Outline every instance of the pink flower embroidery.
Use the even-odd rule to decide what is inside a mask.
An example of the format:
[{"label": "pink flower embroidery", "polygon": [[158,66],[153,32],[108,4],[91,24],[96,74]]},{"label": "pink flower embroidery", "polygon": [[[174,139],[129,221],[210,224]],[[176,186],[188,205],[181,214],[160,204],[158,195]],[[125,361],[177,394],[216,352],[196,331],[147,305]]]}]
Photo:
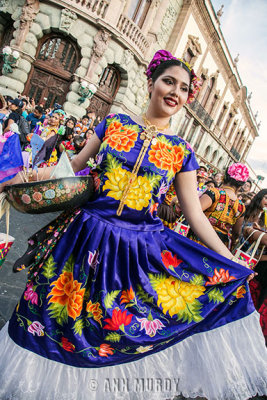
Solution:
[{"label": "pink flower embroidery", "polygon": [[33,304],[38,304],[38,297],[37,293],[33,290],[33,283],[27,284],[27,288],[24,294],[24,299],[28,301],[28,300]]},{"label": "pink flower embroidery", "polygon": [[88,261],[89,266],[93,269],[96,270],[97,264],[99,264],[98,258],[99,256],[99,252],[100,251],[96,250],[95,251],[93,254],[90,250],[89,252]]},{"label": "pink flower embroidery", "polygon": [[165,194],[166,193],[168,189],[168,185],[167,184],[163,182],[160,187],[159,191],[159,195]]},{"label": "pink flower embroidery", "polygon": [[150,336],[151,337],[155,336],[157,330],[161,330],[161,329],[166,326],[158,319],[151,320],[147,318],[135,318],[141,323],[141,327],[140,330],[145,329],[146,334]]},{"label": "pink flower embroidery", "polygon": [[43,330],[45,327],[38,321],[34,321],[28,328],[28,332],[29,332],[35,336],[35,332],[38,336],[44,336],[44,332]]}]

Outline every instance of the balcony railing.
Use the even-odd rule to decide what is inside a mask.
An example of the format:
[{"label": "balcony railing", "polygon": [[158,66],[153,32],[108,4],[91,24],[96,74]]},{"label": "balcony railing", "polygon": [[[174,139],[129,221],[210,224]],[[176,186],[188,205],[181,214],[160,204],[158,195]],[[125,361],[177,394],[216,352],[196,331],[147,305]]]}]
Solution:
[{"label": "balcony railing", "polygon": [[91,14],[99,18],[104,18],[108,7],[110,2],[109,0],[71,0],[71,3],[73,3],[73,5],[78,6],[81,10]]},{"label": "balcony railing", "polygon": [[[118,31],[118,38],[120,36],[128,42],[139,53],[144,58],[147,54],[149,47],[149,43],[139,27],[130,19],[124,14],[120,14],[120,9],[116,15],[116,10],[112,9],[112,10],[108,7],[114,7],[113,1],[109,0],[69,0],[65,3],[69,3],[79,11],[87,14],[91,17],[97,19],[101,19],[109,24]],[[55,0],[51,1],[56,2]]]},{"label": "balcony railing", "polygon": [[240,160],[241,156],[238,152],[233,146],[230,150],[230,151],[233,155],[238,161]]},{"label": "balcony railing", "polygon": [[148,50],[149,46],[149,44],[139,27],[130,19],[126,16],[122,14],[119,19],[118,23],[117,24],[117,29],[133,43],[144,55],[147,50]]},{"label": "balcony railing", "polygon": [[207,112],[200,103],[196,100],[193,100],[195,101],[188,105],[196,114],[207,127],[210,128],[213,121],[213,120]]}]

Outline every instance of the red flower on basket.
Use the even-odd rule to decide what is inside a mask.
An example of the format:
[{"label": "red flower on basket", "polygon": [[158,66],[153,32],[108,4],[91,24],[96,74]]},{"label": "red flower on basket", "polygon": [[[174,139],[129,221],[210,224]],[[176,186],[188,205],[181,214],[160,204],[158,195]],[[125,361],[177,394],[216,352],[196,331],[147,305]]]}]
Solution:
[{"label": "red flower on basket", "polygon": [[180,265],[183,261],[184,260],[178,259],[176,254],[173,256],[171,252],[167,251],[164,251],[161,253],[162,261],[164,265],[167,269],[172,269],[172,267],[175,268]]},{"label": "red flower on basket", "polygon": [[209,281],[204,285],[213,285],[222,283],[226,283],[237,278],[234,277],[229,275],[229,270],[225,270],[221,268],[219,271],[215,268],[214,270],[214,274],[212,277],[208,277]]},{"label": "red flower on basket", "polygon": [[63,337],[61,339],[61,344],[64,350],[68,351],[69,352],[74,352],[75,348],[75,347],[67,338]]},{"label": "red flower on basket", "polygon": [[133,314],[128,314],[127,316],[127,312],[126,309],[123,313],[120,309],[114,309],[112,313],[112,318],[108,318],[103,321],[107,323],[103,328],[106,329],[115,331],[121,329],[124,333],[124,326],[126,326],[130,324],[133,316]]},{"label": "red flower on basket", "polygon": [[109,344],[103,344],[105,343],[101,344],[98,352],[101,357],[108,357],[108,355],[113,355],[114,351],[114,347],[113,349]]}]

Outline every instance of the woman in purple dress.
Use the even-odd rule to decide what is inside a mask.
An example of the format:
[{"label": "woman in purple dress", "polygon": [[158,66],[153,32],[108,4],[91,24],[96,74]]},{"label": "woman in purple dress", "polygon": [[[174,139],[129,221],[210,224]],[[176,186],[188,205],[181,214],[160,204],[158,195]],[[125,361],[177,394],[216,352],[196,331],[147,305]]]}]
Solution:
[{"label": "woman in purple dress", "polygon": [[[145,116],[131,116],[124,114],[110,114],[96,128],[96,132],[86,146],[72,162],[75,173],[84,168],[88,159],[97,155],[97,165],[93,173],[96,186],[95,199],[78,210],[64,214],[30,238],[28,251],[17,263],[17,269],[30,267],[27,287],[10,320],[0,333],[1,368],[0,381],[0,398],[23,400],[121,399],[126,400],[166,399],[181,394],[186,397],[203,397],[216,400],[244,400],[256,395],[267,394],[266,387],[267,373],[264,340],[248,289],[247,280],[252,271],[230,260],[232,255],[220,240],[201,210],[197,192],[196,171],[198,165],[192,148],[169,128],[169,120],[192,96],[197,87],[197,78],[189,65],[163,50],[156,53],[147,70],[150,103]],[[197,244],[164,227],[155,213],[172,181],[175,186],[184,215],[194,231],[209,248]]]}]

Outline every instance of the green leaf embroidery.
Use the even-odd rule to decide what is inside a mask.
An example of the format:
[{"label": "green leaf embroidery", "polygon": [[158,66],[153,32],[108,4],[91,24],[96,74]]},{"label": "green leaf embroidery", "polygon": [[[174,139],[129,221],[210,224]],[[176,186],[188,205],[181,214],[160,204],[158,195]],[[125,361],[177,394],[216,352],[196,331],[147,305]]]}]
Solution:
[{"label": "green leaf embroidery", "polygon": [[111,291],[109,294],[108,292],[104,299],[104,304],[106,308],[106,309],[111,308],[112,308],[113,303],[115,299],[120,292],[120,290],[114,290],[116,291]]},{"label": "green leaf embroidery", "polygon": [[74,331],[75,335],[79,334],[77,335],[81,336],[82,335],[82,331],[84,328],[85,324],[84,319],[81,319],[76,321],[73,328],[72,328]]},{"label": "green leaf embroidery", "polygon": [[106,168],[107,172],[112,172],[112,170],[117,168],[122,167],[122,163],[119,163],[117,159],[110,154],[108,152],[106,160]]},{"label": "green leaf embroidery", "polygon": [[156,290],[157,290],[158,285],[163,281],[161,280],[165,280],[166,279],[166,275],[162,274],[158,275],[148,274],[149,280],[150,278],[150,283],[153,289]]},{"label": "green leaf embroidery", "polygon": [[178,320],[182,319],[182,322],[186,322],[191,323],[192,321],[197,322],[199,322],[203,320],[203,318],[200,314],[200,312],[202,308],[202,305],[196,298],[193,303],[187,303],[185,308],[184,309],[179,311],[177,315],[178,319],[177,317]]},{"label": "green leaf embroidery", "polygon": [[73,273],[73,271],[75,260],[73,255],[72,253],[66,262],[64,266],[62,271],[65,272],[69,272]]},{"label": "green leaf embroidery", "polygon": [[157,188],[160,184],[160,182],[162,178],[162,176],[160,175],[149,173],[145,173],[144,176],[145,177],[148,179],[152,188],[153,189]]},{"label": "green leaf embroidery", "polygon": [[165,144],[171,147],[173,146],[172,142],[165,137],[164,135],[160,135],[162,136],[157,136],[157,140],[160,142]]},{"label": "green leaf embroidery", "polygon": [[194,274],[194,276],[190,279],[190,283],[194,284],[195,285],[204,286],[205,282],[204,277],[203,279],[203,275],[199,274]]},{"label": "green leaf embroidery", "polygon": [[50,255],[50,256],[45,263],[43,269],[42,275],[43,275],[49,280],[56,275],[55,272],[56,266],[55,268],[56,262],[55,264],[54,259],[52,255]]},{"label": "green leaf embroidery", "polygon": [[179,146],[183,149],[185,158],[188,154],[192,153],[191,152],[188,148],[187,150],[186,144],[180,143]]},{"label": "green leaf embroidery", "polygon": [[110,333],[106,336],[104,340],[106,340],[112,342],[119,342],[121,338],[121,335],[117,334],[119,333],[113,332],[111,333]]},{"label": "green leaf embroidery", "polygon": [[55,318],[58,324],[62,326],[66,323],[68,322],[68,316],[67,307],[62,305],[58,303],[51,303],[48,309],[49,311],[49,315],[51,318]]},{"label": "green leaf embroidery", "polygon": [[149,296],[147,292],[145,292],[141,286],[142,285],[137,285],[137,291],[136,293],[139,299],[143,302],[151,303],[154,304],[154,298],[153,296]]},{"label": "green leaf embroidery", "polygon": [[112,123],[116,122],[120,122],[119,116],[115,115],[111,116],[106,118],[106,122],[108,126]]},{"label": "green leaf embroidery", "polygon": [[127,129],[132,130],[130,131],[135,131],[137,133],[141,132],[143,130],[137,125],[124,125],[124,130]]},{"label": "green leaf embroidery", "polygon": [[223,295],[223,291],[218,288],[215,288],[209,292],[207,292],[209,300],[209,302],[213,301],[216,304],[220,303],[225,301],[225,299]]}]

